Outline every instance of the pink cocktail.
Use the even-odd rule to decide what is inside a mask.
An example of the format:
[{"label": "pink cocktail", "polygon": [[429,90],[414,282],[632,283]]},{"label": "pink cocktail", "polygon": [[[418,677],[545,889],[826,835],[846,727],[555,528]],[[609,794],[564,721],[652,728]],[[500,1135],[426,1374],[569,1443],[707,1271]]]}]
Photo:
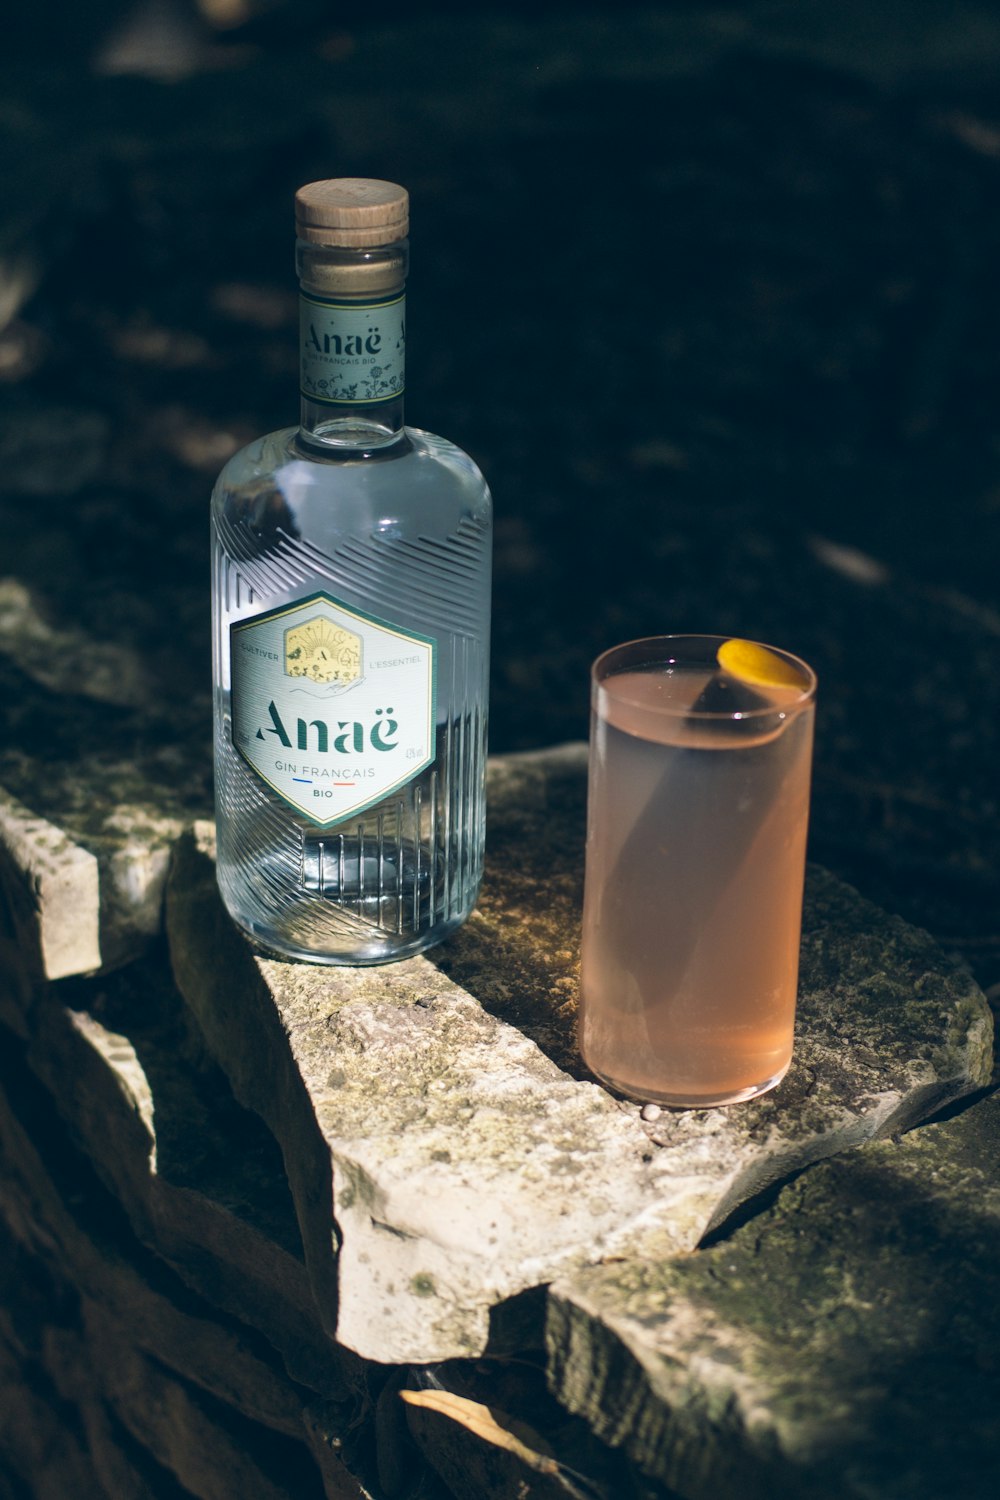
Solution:
[{"label": "pink cocktail", "polygon": [[795,657],[750,643],[703,636],[675,636],[632,642],[603,654],[594,668],[579,1040],[583,1057],[595,1075],[626,1096],[667,1105],[695,1107],[732,1103],[753,1097],[778,1084],[791,1060],[797,987],[815,692],[815,674]]}]

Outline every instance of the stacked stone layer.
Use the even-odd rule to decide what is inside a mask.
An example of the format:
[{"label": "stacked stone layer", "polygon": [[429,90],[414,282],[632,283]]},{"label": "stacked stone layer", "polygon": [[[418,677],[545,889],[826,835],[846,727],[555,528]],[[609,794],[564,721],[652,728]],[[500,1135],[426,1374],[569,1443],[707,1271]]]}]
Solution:
[{"label": "stacked stone layer", "polygon": [[[976,1153],[995,1129],[993,1102],[975,1104],[957,1120],[890,1138],[989,1081],[991,1020],[982,992],[925,935],[882,913],[819,868],[808,875],[797,1059],[779,1090],[745,1107],[642,1116],[581,1074],[571,1039],[586,760],[582,745],[490,763],[491,863],[477,916],[441,953],[370,971],[287,964],[255,954],[225,916],[215,888],[210,824],[194,823],[172,847],[165,935],[114,972],[47,981],[35,962],[9,990],[3,1126],[3,1253],[7,1288],[0,1365],[11,1400],[4,1438],[12,1467],[36,1486],[78,1484],[96,1495],[449,1497],[712,1496],[816,1493],[859,1500],[898,1467],[901,1496],[934,1494],[918,1475],[941,1473],[942,1448],[929,1436],[917,1452],[903,1441],[903,1414],[961,1408],[917,1357],[948,1323],[950,1304],[917,1318],[939,1252],[967,1269],[952,1298],[957,1332],[943,1366],[950,1380],[988,1365],[989,1264],[965,1253],[974,1203],[988,1219],[998,1189]],[[796,1179],[762,1215],[758,1204],[775,1184],[837,1152]],[[900,1360],[918,1369],[900,1397],[888,1375]],[[907,1242],[927,1197],[934,1202],[916,1252]],[[977,1408],[972,1448],[995,1430],[987,1411]],[[831,1480],[824,1455],[847,1454]]]}]

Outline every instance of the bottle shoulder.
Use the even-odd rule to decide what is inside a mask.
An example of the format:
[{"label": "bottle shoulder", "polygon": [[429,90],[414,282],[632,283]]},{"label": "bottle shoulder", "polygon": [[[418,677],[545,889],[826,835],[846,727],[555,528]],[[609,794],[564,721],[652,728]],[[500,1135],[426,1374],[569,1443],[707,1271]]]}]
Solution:
[{"label": "bottle shoulder", "polygon": [[297,437],[298,428],[290,427],[256,437],[234,453],[219,472],[215,486],[215,493],[273,476],[289,459],[293,440]]},{"label": "bottle shoulder", "polygon": [[368,476],[388,471],[396,475],[425,468],[439,468],[452,473],[463,482],[478,485],[489,493],[484,476],[473,458],[450,440],[423,429],[404,427],[402,440],[379,451],[359,456],[334,451],[326,452],[319,446],[303,441],[300,427],[287,427],[256,438],[232,455],[220,472],[215,486],[216,490],[236,489],[280,476],[288,470],[312,472],[314,482],[332,486],[361,482]]},{"label": "bottle shoulder", "polygon": [[289,535],[308,537],[326,549],[337,544],[338,538],[361,533],[389,536],[446,536],[470,524],[478,531],[488,531],[492,521],[492,501],[487,483],[474,459],[448,440],[418,428],[406,428],[404,440],[371,456],[352,457],[319,453],[303,442],[298,428],[285,428],[252,441],[231,458],[220,473],[213,494],[213,518],[227,531],[248,529],[258,537],[279,529]]}]

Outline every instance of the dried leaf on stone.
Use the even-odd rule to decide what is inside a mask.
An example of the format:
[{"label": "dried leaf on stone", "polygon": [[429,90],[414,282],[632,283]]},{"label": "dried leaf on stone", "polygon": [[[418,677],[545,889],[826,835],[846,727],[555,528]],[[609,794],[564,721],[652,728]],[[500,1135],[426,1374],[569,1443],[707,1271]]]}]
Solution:
[{"label": "dried leaf on stone", "polygon": [[558,1475],[559,1466],[544,1439],[527,1425],[480,1403],[444,1390],[401,1390],[400,1394],[404,1402],[443,1414],[484,1440],[515,1455],[536,1472],[552,1475]]}]

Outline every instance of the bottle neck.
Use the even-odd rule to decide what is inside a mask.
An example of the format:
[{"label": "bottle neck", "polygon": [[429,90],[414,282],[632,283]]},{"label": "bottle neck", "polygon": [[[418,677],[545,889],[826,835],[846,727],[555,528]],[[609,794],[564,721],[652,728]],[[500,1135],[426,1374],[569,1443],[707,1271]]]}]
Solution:
[{"label": "bottle neck", "polygon": [[403,430],[405,331],[405,280],[409,250],[405,240],[371,249],[352,249],[313,244],[297,241],[297,267],[300,284],[300,352],[301,434],[311,444],[335,452],[355,454],[383,448],[398,440]]}]

